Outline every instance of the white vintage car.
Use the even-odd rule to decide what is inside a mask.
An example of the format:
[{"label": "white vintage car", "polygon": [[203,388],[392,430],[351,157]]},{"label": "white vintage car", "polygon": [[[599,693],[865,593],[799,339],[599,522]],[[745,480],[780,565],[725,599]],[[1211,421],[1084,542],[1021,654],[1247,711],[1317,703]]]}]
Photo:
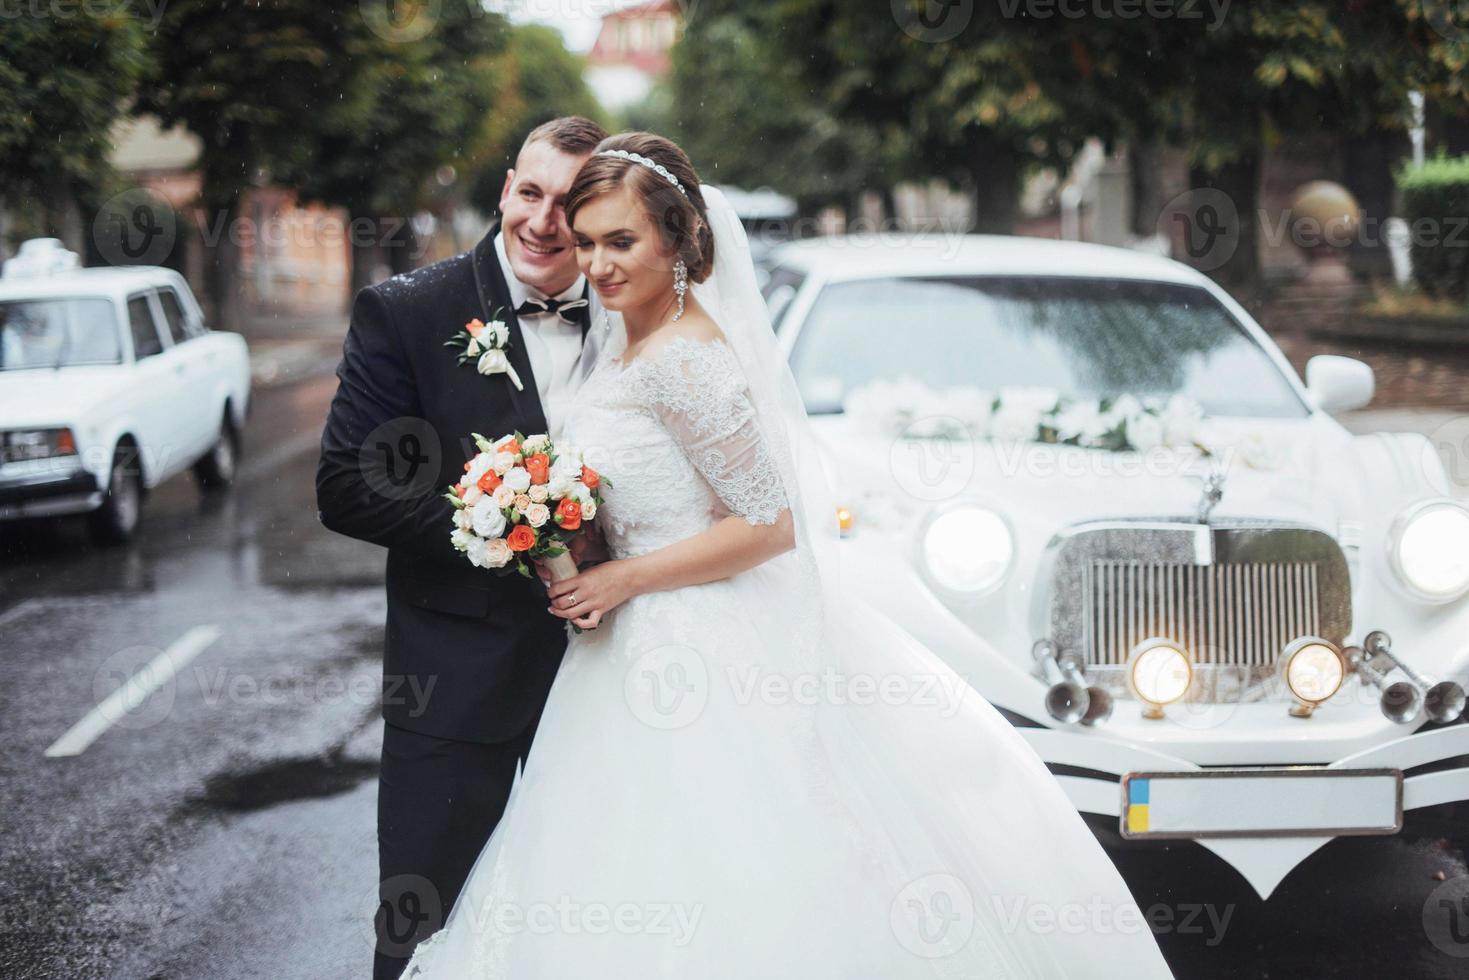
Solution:
[{"label": "white vintage car", "polygon": [[161,267],[77,268],[77,257],[51,238],[28,241],[0,274],[0,520],[85,513],[98,540],[119,541],[132,536],[140,520],[142,500],[148,490],[190,467],[205,490],[227,486],[235,475],[250,392],[249,356],[241,336],[210,331],[184,278]]},{"label": "white vintage car", "polygon": [[1089,244],[978,236],[872,236],[794,242],[776,250],[765,292],[784,349],[827,450],[845,513],[845,580],[939,654],[1019,727],[1082,812],[1112,817],[1120,839],[1194,839],[1230,863],[1264,899],[1308,855],[1337,836],[1399,833],[1404,811],[1469,799],[1469,726],[1461,721],[1469,648],[1469,509],[1451,493],[1440,457],[1422,434],[1352,435],[1329,414],[1369,403],[1375,382],[1366,364],[1334,355],[1311,358],[1304,386],[1276,345],[1238,304],[1206,277],[1172,260]]}]

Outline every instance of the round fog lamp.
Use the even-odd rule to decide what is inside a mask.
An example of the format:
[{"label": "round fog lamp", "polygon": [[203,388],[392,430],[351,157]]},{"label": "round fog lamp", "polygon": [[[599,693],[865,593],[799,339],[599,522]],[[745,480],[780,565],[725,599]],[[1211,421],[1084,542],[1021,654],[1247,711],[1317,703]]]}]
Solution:
[{"label": "round fog lamp", "polygon": [[1163,718],[1162,706],[1178,700],[1186,694],[1192,681],[1192,667],[1189,658],[1179,645],[1167,638],[1152,638],[1139,643],[1133,650],[1129,658],[1128,673],[1129,686],[1136,697],[1146,704],[1144,715],[1150,718]]},{"label": "round fog lamp", "polygon": [[1345,678],[1346,664],[1339,650],[1330,642],[1317,637],[1300,637],[1286,647],[1281,656],[1282,676],[1293,697],[1307,710],[1292,712],[1299,715],[1309,714],[1309,710],[1333,696],[1341,686]]}]

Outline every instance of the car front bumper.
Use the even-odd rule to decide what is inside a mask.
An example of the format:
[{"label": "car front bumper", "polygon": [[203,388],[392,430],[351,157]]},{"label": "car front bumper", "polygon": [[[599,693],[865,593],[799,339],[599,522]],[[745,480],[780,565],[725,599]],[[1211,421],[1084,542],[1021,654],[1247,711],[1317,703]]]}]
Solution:
[{"label": "car front bumper", "polygon": [[104,494],[95,475],[77,466],[62,468],[53,460],[39,460],[25,463],[11,463],[0,467],[0,520],[9,520],[86,513],[101,507]]},{"label": "car front bumper", "polygon": [[[1155,747],[1112,738],[1098,732],[1037,728],[1018,729],[1054,773],[1078,811],[1117,819],[1120,835],[1127,805],[1123,777],[1132,772],[1208,772],[1211,767],[1202,766]],[[1469,724],[1462,722],[1444,726],[1432,726],[1361,749],[1332,762],[1292,768],[1309,768],[1327,773],[1382,769],[1402,773],[1401,810],[1406,810],[1469,801]],[[1191,838],[1231,864],[1265,900],[1294,867],[1338,834],[1274,836],[1264,833],[1232,837],[1199,836]],[[1339,811],[1323,796],[1320,826],[1331,826]],[[1258,772],[1280,771],[1284,766],[1258,766]],[[1248,814],[1240,813],[1240,822],[1248,823]]]}]

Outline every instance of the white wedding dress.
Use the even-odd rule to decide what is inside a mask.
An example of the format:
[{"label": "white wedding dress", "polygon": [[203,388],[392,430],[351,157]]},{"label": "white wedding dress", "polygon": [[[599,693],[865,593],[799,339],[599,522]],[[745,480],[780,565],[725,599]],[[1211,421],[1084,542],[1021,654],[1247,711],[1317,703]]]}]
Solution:
[{"label": "white wedding dress", "polygon": [[[571,637],[525,768],[445,927],[419,946],[404,976],[448,980],[903,980],[907,978],[1158,978],[1171,976],[1124,883],[1052,776],[1017,732],[939,659],[873,611],[852,603],[834,624],[843,640],[822,663],[785,657],[784,628],[794,651],[810,638],[762,583],[790,570],[793,552],[723,581],[638,596],[612,612],[598,629]],[[595,366],[568,410],[564,434],[610,482],[597,518],[615,559],[645,553],[698,533],[732,512],[753,523],[772,523],[788,502],[777,453],[760,434],[740,363],[723,341],[679,337],[626,363],[610,353]]]}]

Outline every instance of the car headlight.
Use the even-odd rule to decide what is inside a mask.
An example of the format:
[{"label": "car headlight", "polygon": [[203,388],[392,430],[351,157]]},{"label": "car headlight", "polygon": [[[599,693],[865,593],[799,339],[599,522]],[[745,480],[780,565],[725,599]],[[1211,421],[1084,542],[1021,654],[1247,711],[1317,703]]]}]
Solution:
[{"label": "car headlight", "polygon": [[9,430],[0,432],[0,462],[7,463],[75,455],[77,451],[76,439],[70,428],[50,428],[49,429]]},{"label": "car headlight", "polygon": [[1283,650],[1281,662],[1283,679],[1291,693],[1303,705],[1310,708],[1332,697],[1341,686],[1345,677],[1346,665],[1342,655],[1335,646],[1320,638],[1307,636],[1293,641]]},{"label": "car headlight", "polygon": [[922,566],[931,583],[942,591],[962,596],[978,596],[994,590],[1002,583],[1011,566],[1015,553],[1014,537],[1007,522],[995,510],[975,505],[962,505],[937,511],[928,518],[920,535]]},{"label": "car headlight", "polygon": [[1192,666],[1189,657],[1180,646],[1168,638],[1154,637],[1141,642],[1134,647],[1129,657],[1128,670],[1129,686],[1136,697],[1145,703],[1144,716],[1150,718],[1163,718],[1162,707],[1183,697],[1187,692],[1192,681]]},{"label": "car headlight", "polygon": [[1432,500],[1413,505],[1398,515],[1393,524],[1389,542],[1391,563],[1403,583],[1420,598],[1434,602],[1447,602],[1464,595],[1469,589],[1469,510],[1457,502],[1448,500]]}]

